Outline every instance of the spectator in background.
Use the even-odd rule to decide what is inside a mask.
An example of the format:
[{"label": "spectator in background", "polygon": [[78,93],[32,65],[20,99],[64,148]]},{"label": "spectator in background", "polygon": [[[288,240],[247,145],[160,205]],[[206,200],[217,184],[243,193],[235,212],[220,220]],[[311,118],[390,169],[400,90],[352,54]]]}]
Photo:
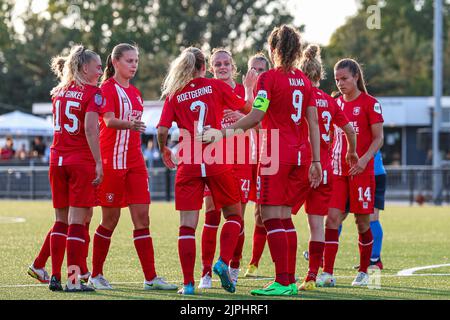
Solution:
[{"label": "spectator in background", "polygon": [[32,144],[31,153],[31,157],[36,158],[41,158],[45,156],[46,146],[43,140],[43,137],[41,136],[36,136],[33,141]]},{"label": "spectator in background", "polygon": [[146,148],[143,152],[143,155],[149,169],[154,167],[154,162],[160,158],[160,154],[158,150],[154,144],[154,142],[152,138],[150,138],[147,143],[147,147]]},{"label": "spectator in background", "polygon": [[6,139],[5,146],[3,146],[0,150],[0,158],[3,160],[8,160],[13,159],[15,154],[15,150],[13,147],[13,140],[11,136],[7,136]]},{"label": "spectator in background", "polygon": [[22,144],[20,149],[15,153],[15,157],[20,160],[26,160],[28,156],[28,150],[27,152],[25,144]]}]

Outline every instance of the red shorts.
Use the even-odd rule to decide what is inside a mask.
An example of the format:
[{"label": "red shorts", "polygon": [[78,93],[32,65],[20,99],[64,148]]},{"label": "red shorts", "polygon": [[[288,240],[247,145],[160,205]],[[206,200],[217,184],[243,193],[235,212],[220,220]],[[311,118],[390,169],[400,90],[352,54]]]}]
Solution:
[{"label": "red shorts", "polygon": [[230,170],[217,175],[206,177],[193,177],[181,175],[177,173],[175,184],[175,198],[176,210],[183,211],[189,211],[200,210],[202,207],[205,190],[206,185],[210,191],[216,209],[229,206],[240,202],[240,195],[238,182],[234,176],[232,171]]},{"label": "red shorts", "polygon": [[309,166],[298,166],[294,165],[280,164],[278,172],[273,175],[261,175],[261,170],[262,164],[260,167],[257,182],[257,204],[276,206],[286,206],[293,207],[298,201],[298,199],[306,195],[309,190],[309,182],[308,178]]},{"label": "red shorts", "polygon": [[327,216],[329,207],[329,202],[331,197],[332,189],[332,179],[333,175],[331,170],[324,170],[321,183],[316,189],[310,188],[308,194],[307,192],[306,197],[301,198],[297,204],[292,208],[292,214],[297,214],[301,207],[305,204],[305,212],[310,215]]},{"label": "red shorts", "polygon": [[108,207],[126,207],[131,204],[150,204],[150,197],[148,175],[147,168],[145,166],[134,167],[126,169],[104,169],[104,177],[99,189],[99,199],[101,206]]},{"label": "red shorts", "polygon": [[69,207],[93,207],[97,205],[97,189],[92,184],[92,182],[95,178],[95,165],[65,165],[63,166],[50,166],[49,171],[49,179],[52,193],[53,207],[59,209]]},{"label": "red shorts", "polygon": [[350,204],[350,212],[357,214],[372,214],[374,210],[375,179],[374,175],[339,176],[335,175],[333,178],[333,185],[332,190],[333,190],[329,205],[330,208],[336,208],[344,212],[346,211],[346,207],[348,200]]},{"label": "red shorts", "polygon": [[[233,165],[233,174],[239,183],[240,193],[240,197],[241,203],[248,203],[251,187],[252,173],[251,169],[251,165]],[[204,197],[212,195],[210,190],[206,184],[204,193]]]}]

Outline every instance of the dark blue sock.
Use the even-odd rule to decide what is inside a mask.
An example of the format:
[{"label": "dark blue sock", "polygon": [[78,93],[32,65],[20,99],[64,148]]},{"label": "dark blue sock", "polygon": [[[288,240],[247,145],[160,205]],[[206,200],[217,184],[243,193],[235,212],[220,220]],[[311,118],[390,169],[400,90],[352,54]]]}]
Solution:
[{"label": "dark blue sock", "polygon": [[374,221],[370,222],[370,225],[374,240],[372,251],[371,259],[374,261],[380,258],[381,250],[382,249],[383,231],[382,227],[379,221],[377,220],[378,221]]}]

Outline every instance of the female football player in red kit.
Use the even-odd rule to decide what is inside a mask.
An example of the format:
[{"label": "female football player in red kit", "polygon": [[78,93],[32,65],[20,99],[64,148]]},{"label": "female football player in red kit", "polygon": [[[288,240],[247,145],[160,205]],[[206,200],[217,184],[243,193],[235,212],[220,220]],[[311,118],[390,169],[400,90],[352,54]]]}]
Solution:
[{"label": "female football player in red kit", "polygon": [[[93,208],[96,204],[96,186],[103,180],[103,172],[98,135],[98,118],[102,111],[103,100],[100,89],[96,86],[98,79],[102,72],[101,59],[96,53],[79,45],[73,47],[67,57],[55,57],[52,61],[52,69],[61,82],[51,91],[53,106],[54,130],[54,139],[51,148],[49,177],[56,217],[56,221],[48,235],[49,252],[52,262],[52,274],[49,285],[51,291],[61,291],[61,267],[67,247],[67,253],[68,279],[65,292],[95,291],[80,282],[81,268],[86,250],[86,234],[85,223],[90,217]],[[32,265],[39,270],[39,256]],[[41,253],[45,251],[45,242]]]},{"label": "female football player in red kit", "polygon": [[320,81],[324,76],[324,72],[320,55],[320,48],[316,45],[309,45],[304,51],[299,67],[306,74],[313,84],[315,95],[315,100],[319,119],[321,155],[322,173],[322,181],[318,188],[310,190],[293,208],[293,214],[296,214],[302,205],[305,205],[304,209],[308,216],[308,222],[310,231],[309,252],[309,267],[307,275],[298,290],[311,290],[315,289],[315,283],[320,264],[321,264],[325,242],[324,218],[328,212],[332,188],[332,175],[330,145],[330,140],[331,129],[335,126],[341,128],[345,133],[349,147],[346,156],[347,163],[352,167],[358,161],[358,157],[356,153],[356,135],[352,126],[343,112],[338,106],[334,99],[323,91],[319,89]]},{"label": "female football player in red kit", "polygon": [[[206,69],[205,56],[198,48],[188,47],[172,63],[163,84],[163,90],[162,95],[166,97],[160,121],[158,125],[158,143],[165,165],[169,167],[175,166],[171,159],[172,154],[166,145],[169,130],[174,120],[180,129],[180,148],[178,154],[180,158],[176,175],[175,188],[176,210],[180,210],[180,225],[178,242],[179,256],[184,278],[184,285],[179,294],[194,294],[194,271],[196,251],[195,238],[195,232],[203,199],[205,185],[207,185],[214,200],[214,208],[222,208],[223,213],[226,220],[222,228],[220,238],[220,257],[212,269],[220,278],[222,286],[228,292],[235,293],[235,286],[231,280],[228,266],[236,246],[241,228],[241,215],[239,185],[232,171],[232,166],[222,162],[223,158],[217,161],[208,157],[208,147],[194,140],[195,135],[201,133],[205,127],[210,127],[220,129],[225,107],[238,110],[252,105],[235,94],[230,86],[221,80],[205,78]],[[256,73],[250,72],[246,77],[250,83],[256,81]],[[224,148],[220,143],[216,149],[217,153]]]},{"label": "female football player in red kit", "polygon": [[99,200],[102,207],[102,220],[95,233],[93,251],[93,271],[88,283],[96,289],[113,289],[103,275],[103,266],[108,252],[112,234],[119,220],[121,208],[125,207],[129,208],[134,227],[133,235],[135,247],[145,276],[144,285],[144,290],[177,290],[176,286],[157,276],[155,269],[153,244],[149,228],[149,211],[150,197],[148,181],[148,173],[141,149],[141,133],[145,131],[145,126],[141,119],[143,111],[143,102],[141,92],[129,82],[137,72],[139,56],[137,47],[127,44],[116,45],[107,60],[107,65],[103,76],[101,88],[105,101],[102,120],[100,124],[100,142],[104,171],[104,180],[99,189]]},{"label": "female football player in red kit", "polygon": [[[213,199],[210,192],[206,186],[205,197],[205,223],[202,232],[202,276],[198,288],[207,289],[212,287],[212,264],[216,247],[216,237],[221,215],[220,208],[215,208]],[[210,71],[216,79],[222,80],[229,85],[237,95],[243,98],[245,97],[245,87],[241,84],[236,83],[234,79],[237,72],[237,68],[230,52],[223,48],[214,48],[212,52],[210,60]],[[240,150],[245,156],[244,163],[238,163],[237,141],[234,141],[234,148],[227,148],[228,152],[234,153],[233,173],[238,180],[241,192],[241,208],[242,218],[244,217],[245,209],[249,199],[250,184],[252,176],[250,160],[249,144],[245,145],[245,150]],[[242,256],[242,251],[245,237],[244,234],[244,219],[238,242],[233,257],[230,262],[230,274],[233,282],[236,286],[239,270],[240,260]],[[226,109],[224,113],[228,114],[222,120],[221,127],[225,128],[230,124],[236,121],[236,118],[244,116],[243,112]],[[248,99],[253,101],[253,91],[251,87],[247,90],[251,95]],[[232,113],[238,113],[237,115]]]},{"label": "female football player in red kit", "polygon": [[[256,157],[256,163],[252,162],[252,177],[250,189],[249,200],[255,202],[254,214],[255,220],[252,245],[252,256],[245,272],[245,277],[258,277],[258,272],[257,272],[260,259],[264,250],[266,241],[267,233],[261,218],[261,206],[257,204],[256,193],[257,171],[258,164],[257,163],[259,154],[260,154],[257,132],[251,132],[254,133],[252,155],[252,159]],[[251,57],[248,62],[248,69],[254,69],[259,74],[260,74],[270,69],[270,63],[264,54],[260,52]]]},{"label": "female football player in red kit", "polygon": [[348,148],[341,129],[336,128],[333,141],[332,154],[333,186],[333,191],[326,220],[324,259],[323,273],[317,278],[316,285],[321,286],[335,286],[335,278],[333,274],[334,264],[339,242],[338,229],[345,217],[346,204],[350,203],[350,212],[354,213],[359,236],[360,265],[358,273],[353,282],[352,286],[367,286],[369,279],[367,272],[372,251],[373,239],[370,227],[370,216],[374,211],[374,194],[375,190],[374,163],[374,155],[381,147],[383,143],[383,119],[381,105],[376,99],[368,94],[366,88],[362,70],[358,62],[352,59],[342,59],[335,65],[334,70],[336,85],[342,95],[336,99],[338,105],[348,118],[357,134],[357,153],[359,157],[358,163],[351,168],[344,158]]},{"label": "female football player in red kit", "polygon": [[[272,258],[275,264],[275,281],[265,288],[251,291],[252,295],[273,296],[286,296],[297,294],[295,275],[297,240],[296,231],[291,218],[291,209],[295,202],[295,198],[311,186],[316,188],[321,180],[320,147],[320,140],[316,108],[313,105],[312,85],[305,75],[295,67],[301,55],[301,42],[299,32],[293,28],[285,25],[273,30],[268,40],[271,58],[274,63],[274,68],[260,75],[258,79],[257,90],[257,96],[253,105],[253,109],[248,115],[229,127],[229,129],[250,129],[262,120],[262,128],[269,131],[261,148],[267,148],[273,158],[278,156],[278,170],[271,171],[271,164],[266,163],[261,157],[258,175],[258,189],[257,194],[258,202],[261,206],[262,219],[267,232],[267,238]],[[306,125],[307,120],[309,127],[309,137],[311,141],[313,152],[313,161],[309,167],[303,160],[302,151],[308,136],[304,137],[301,128]],[[209,142],[221,135],[232,134],[232,131],[223,129],[219,132],[215,129],[211,129],[198,136],[205,142]]]}]

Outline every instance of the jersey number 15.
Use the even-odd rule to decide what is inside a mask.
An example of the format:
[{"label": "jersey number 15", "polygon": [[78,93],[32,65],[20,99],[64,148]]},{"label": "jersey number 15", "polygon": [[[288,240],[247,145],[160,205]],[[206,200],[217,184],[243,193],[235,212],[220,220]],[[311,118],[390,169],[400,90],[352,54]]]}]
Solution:
[{"label": "jersey number 15", "polygon": [[[73,101],[67,101],[64,109],[64,113],[67,119],[72,122],[69,126],[68,122],[64,124],[63,127],[68,133],[74,135],[78,133],[79,129],[79,120],[75,114],[71,113],[72,110],[80,110],[80,103]],[[54,119],[54,132],[61,132],[62,128],[61,125],[61,101],[57,100],[55,104]]]}]

